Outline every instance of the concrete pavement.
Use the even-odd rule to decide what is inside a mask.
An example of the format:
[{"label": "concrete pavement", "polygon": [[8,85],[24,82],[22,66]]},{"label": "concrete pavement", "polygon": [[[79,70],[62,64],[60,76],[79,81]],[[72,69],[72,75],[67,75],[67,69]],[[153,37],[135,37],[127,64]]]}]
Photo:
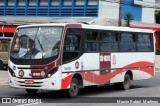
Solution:
[{"label": "concrete pavement", "polygon": [[8,71],[4,70],[0,70],[0,86],[7,86],[8,84]]}]

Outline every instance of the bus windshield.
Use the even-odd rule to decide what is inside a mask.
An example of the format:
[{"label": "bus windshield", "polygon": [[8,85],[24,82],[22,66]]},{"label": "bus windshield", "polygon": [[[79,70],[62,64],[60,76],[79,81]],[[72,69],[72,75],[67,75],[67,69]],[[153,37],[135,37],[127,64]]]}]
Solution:
[{"label": "bus windshield", "polygon": [[59,52],[60,44],[60,40],[63,28],[61,27],[55,27],[51,26],[53,27],[35,27],[21,28],[17,29],[16,34],[15,32],[13,43],[11,49],[11,55],[13,58],[22,59],[37,59],[48,58],[56,56],[58,56]]}]

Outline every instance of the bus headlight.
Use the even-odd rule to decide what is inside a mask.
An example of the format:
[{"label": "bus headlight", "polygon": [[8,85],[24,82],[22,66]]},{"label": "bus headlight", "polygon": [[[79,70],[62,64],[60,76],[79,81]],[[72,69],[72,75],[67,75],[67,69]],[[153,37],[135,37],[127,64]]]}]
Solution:
[{"label": "bus headlight", "polygon": [[49,78],[52,76],[51,73],[48,73],[47,76]]},{"label": "bus headlight", "polygon": [[58,71],[58,67],[56,67],[52,69],[47,73],[46,78],[50,78],[52,75]]},{"label": "bus headlight", "polygon": [[16,76],[13,70],[9,67],[9,69],[8,69],[10,74],[11,74],[12,77],[16,77]]}]

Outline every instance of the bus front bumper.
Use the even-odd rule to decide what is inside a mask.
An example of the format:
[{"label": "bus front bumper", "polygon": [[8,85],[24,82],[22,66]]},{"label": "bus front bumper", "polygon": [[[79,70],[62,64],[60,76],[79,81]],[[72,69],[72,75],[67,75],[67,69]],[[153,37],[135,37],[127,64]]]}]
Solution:
[{"label": "bus front bumper", "polygon": [[[60,86],[58,85],[56,80],[52,80],[51,78],[39,79],[22,79],[15,77],[11,77],[9,74],[9,86],[15,88],[30,89],[34,89],[49,90],[60,90]],[[25,83],[27,82],[33,82],[31,83]]]}]

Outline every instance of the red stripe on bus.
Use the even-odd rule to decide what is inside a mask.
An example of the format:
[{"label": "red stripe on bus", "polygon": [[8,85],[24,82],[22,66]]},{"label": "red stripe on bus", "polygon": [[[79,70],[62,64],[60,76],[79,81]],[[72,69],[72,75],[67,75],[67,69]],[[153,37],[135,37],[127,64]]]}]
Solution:
[{"label": "red stripe on bus", "polygon": [[68,87],[70,84],[71,80],[73,76],[73,74],[72,74],[68,76],[63,79],[62,80],[61,88],[64,89],[68,88]]},{"label": "red stripe on bus", "polygon": [[[102,84],[106,83],[111,79],[117,75],[128,70],[129,69],[126,70],[125,68],[133,67],[140,66],[138,67],[147,66],[153,66],[153,63],[147,62],[135,62],[137,63],[133,63],[126,66],[122,68],[122,69],[118,69],[106,75],[98,75],[91,72],[87,72],[85,75],[85,76],[84,80],[94,83],[98,84]],[[146,68],[145,67],[143,68],[131,68],[132,70],[136,70],[143,71],[151,75],[152,77],[154,75],[154,71],[153,67],[149,68],[150,67]],[[92,75],[94,78],[94,80],[92,79],[91,78]],[[124,71],[123,69],[124,68]]]},{"label": "red stripe on bus", "polygon": [[[83,80],[85,80],[92,83],[99,84],[103,84],[107,83],[114,77],[119,74],[128,70],[129,69],[124,69],[126,68],[133,67],[137,67],[135,68],[131,68],[131,70],[137,70],[145,72],[151,75],[152,77],[154,74],[154,72],[153,63],[149,62],[141,61],[143,62],[137,62],[127,65],[121,69],[118,69],[108,74],[104,75],[98,75],[92,72],[81,72],[81,73]],[[71,77],[72,79],[73,74],[72,74],[68,76],[63,79],[62,80],[62,88],[65,89],[70,85]],[[145,68],[136,68],[138,67],[136,66],[143,67]],[[146,66],[152,66],[149,68],[150,67],[144,67]]]}]

